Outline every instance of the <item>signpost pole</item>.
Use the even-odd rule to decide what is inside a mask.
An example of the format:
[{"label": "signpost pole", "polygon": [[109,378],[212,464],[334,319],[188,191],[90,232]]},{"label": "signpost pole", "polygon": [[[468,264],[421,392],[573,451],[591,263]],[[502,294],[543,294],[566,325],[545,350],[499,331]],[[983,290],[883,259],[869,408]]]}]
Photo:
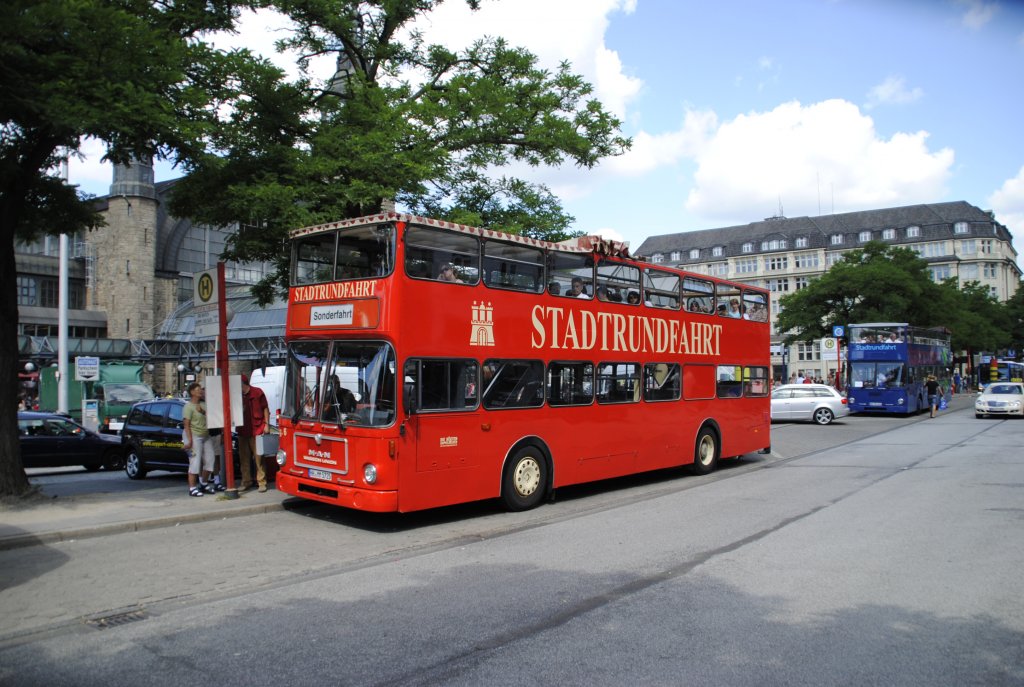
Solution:
[{"label": "signpost pole", "polygon": [[227,317],[225,279],[225,264],[222,260],[217,265],[217,285],[219,298],[217,303],[219,327],[217,353],[217,363],[220,373],[223,407],[224,426],[222,435],[224,466],[226,478],[226,498],[235,499],[239,498],[234,479],[234,464],[232,441],[232,419],[230,403],[229,364],[227,333]]}]

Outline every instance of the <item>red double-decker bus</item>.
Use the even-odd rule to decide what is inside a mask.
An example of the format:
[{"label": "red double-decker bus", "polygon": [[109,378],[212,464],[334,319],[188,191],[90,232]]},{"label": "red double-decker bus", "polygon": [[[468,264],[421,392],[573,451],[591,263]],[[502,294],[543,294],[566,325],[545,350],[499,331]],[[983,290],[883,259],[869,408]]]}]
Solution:
[{"label": "red double-decker bus", "polygon": [[534,507],[556,487],[688,464],[698,473],[711,472],[719,459],[770,449],[768,294],[761,289],[630,259],[624,245],[591,237],[552,243],[412,216],[388,213],[292,231],[291,280],[287,328],[288,349],[277,488],[292,495],[367,511],[408,511],[498,497],[513,511]]}]

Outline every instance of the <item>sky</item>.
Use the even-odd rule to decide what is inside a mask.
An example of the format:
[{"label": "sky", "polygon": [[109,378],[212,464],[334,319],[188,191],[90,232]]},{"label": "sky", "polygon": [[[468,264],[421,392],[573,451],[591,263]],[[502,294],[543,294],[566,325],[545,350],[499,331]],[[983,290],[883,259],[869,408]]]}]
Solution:
[{"label": "sky", "polygon": [[[1015,235],[1014,248],[1024,253],[1024,4],[1018,0],[697,0],[483,0],[481,10],[472,13],[461,0],[448,0],[418,24],[428,41],[459,49],[484,36],[499,36],[538,55],[541,65],[554,69],[562,59],[594,86],[594,95],[622,121],[622,133],[634,140],[631,150],[588,170],[574,167],[512,169],[514,173],[547,185],[576,220],[572,229],[630,242],[635,251],[648,236],[744,224],[773,216],[797,217],[962,200],[989,211]],[[272,44],[284,22],[267,14],[247,16],[239,35],[222,39],[219,46],[246,45],[290,67],[288,56],[274,56]],[[106,195],[111,181],[111,168],[98,162],[104,150],[95,142],[85,142],[86,160],[70,160],[70,180],[87,193]],[[158,162],[157,181],[179,177],[180,172]],[[325,62],[317,72],[329,77],[334,64]]]}]

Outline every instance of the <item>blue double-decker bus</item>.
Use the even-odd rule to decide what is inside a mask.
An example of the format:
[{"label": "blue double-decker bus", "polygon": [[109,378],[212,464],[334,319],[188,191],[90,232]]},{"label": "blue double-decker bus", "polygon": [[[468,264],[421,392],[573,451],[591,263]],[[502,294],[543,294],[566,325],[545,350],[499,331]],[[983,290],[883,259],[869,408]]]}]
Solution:
[{"label": "blue double-decker bus", "polygon": [[875,323],[850,324],[848,328],[847,383],[848,404],[851,413],[866,412],[901,414],[912,414],[928,409],[928,400],[925,384],[931,374],[935,376],[948,400],[951,393],[950,367],[952,362],[949,332],[942,328],[922,328],[903,323]]}]

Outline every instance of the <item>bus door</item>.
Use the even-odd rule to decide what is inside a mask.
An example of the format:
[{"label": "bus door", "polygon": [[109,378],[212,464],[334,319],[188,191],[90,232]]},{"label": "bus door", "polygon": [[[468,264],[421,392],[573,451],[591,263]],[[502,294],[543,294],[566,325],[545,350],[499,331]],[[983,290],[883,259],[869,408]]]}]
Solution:
[{"label": "bus door", "polygon": [[405,362],[405,402],[415,410],[415,417],[411,423],[414,434],[416,455],[416,474],[474,467],[478,465],[481,425],[481,419],[478,411],[478,364],[476,360],[460,359],[414,359]]}]

